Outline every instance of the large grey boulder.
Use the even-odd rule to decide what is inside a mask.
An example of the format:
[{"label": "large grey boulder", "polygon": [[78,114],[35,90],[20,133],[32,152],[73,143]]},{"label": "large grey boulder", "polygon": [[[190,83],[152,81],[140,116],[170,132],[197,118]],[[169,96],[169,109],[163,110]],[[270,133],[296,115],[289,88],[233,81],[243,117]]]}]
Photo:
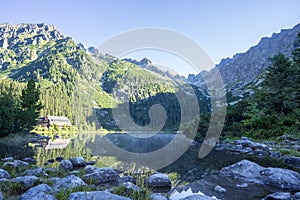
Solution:
[{"label": "large grey boulder", "polygon": [[56,200],[56,198],[52,195],[50,195],[52,189],[46,184],[42,184],[35,187],[30,188],[30,189],[23,194],[19,199],[20,200]]},{"label": "large grey boulder", "polygon": [[5,178],[9,179],[10,178],[10,174],[5,170],[4,169],[0,169],[0,179]]},{"label": "large grey boulder", "polygon": [[62,160],[60,163],[59,169],[66,171],[69,171],[73,170],[73,165],[71,161],[67,160]]},{"label": "large grey boulder", "polygon": [[89,173],[87,174],[93,173],[99,170],[100,169],[96,167],[91,165],[87,165],[84,169],[86,173]]},{"label": "large grey boulder", "polygon": [[87,174],[83,176],[83,180],[84,178],[85,182],[87,182],[91,181],[91,180],[97,184],[112,182],[116,182],[119,178],[119,174],[113,169],[109,167],[104,167],[106,168],[101,168],[98,170],[90,174]]},{"label": "large grey boulder", "polygon": [[267,169],[261,171],[261,174],[266,177],[266,179],[264,183],[273,187],[276,187],[285,190],[285,189],[290,190],[300,190],[300,174],[294,171],[286,169],[276,168],[265,168]]},{"label": "large grey boulder", "polygon": [[293,198],[292,194],[288,192],[277,192],[275,193],[270,194],[265,198],[262,200],[292,200]]},{"label": "large grey boulder", "polygon": [[33,186],[40,180],[38,177],[34,176],[21,176],[23,177],[18,177],[11,179],[11,182],[19,183],[20,184],[25,188],[29,188]]},{"label": "large grey boulder", "polygon": [[85,167],[87,165],[85,159],[82,157],[77,157],[75,158],[71,158],[70,160],[73,165],[73,167]]},{"label": "large grey boulder", "polygon": [[217,199],[208,196],[196,194],[197,195],[191,195],[184,198],[178,199],[181,200],[215,200]]},{"label": "large grey boulder", "polygon": [[226,176],[242,180],[255,183],[263,184],[264,182],[263,178],[260,173],[260,171],[264,170],[265,168],[253,162],[246,160],[242,160],[242,161],[227,167],[221,169],[220,173]]},{"label": "large grey boulder", "polygon": [[108,192],[102,191],[95,191],[93,192],[79,192],[71,193],[71,194],[68,199],[69,200],[104,200],[131,200],[128,198],[124,197],[113,194]]},{"label": "large grey boulder", "polygon": [[74,175],[69,175],[71,176],[68,176],[64,178],[59,180],[55,183],[53,187],[56,191],[59,190],[65,189],[76,188],[82,186],[87,185],[82,179]]},{"label": "large grey boulder", "polygon": [[230,166],[224,168],[220,171],[223,175],[242,180],[249,182],[261,184],[268,185],[282,189],[286,190],[290,190],[299,191],[300,189],[300,174],[294,171],[286,169],[276,168],[265,168],[253,162],[247,160],[243,160],[239,162]]},{"label": "large grey boulder", "polygon": [[167,187],[171,187],[172,185],[171,181],[167,175],[165,174],[159,173],[157,173],[152,175],[147,179],[146,179],[145,183],[146,185],[154,188]]},{"label": "large grey boulder", "polygon": [[300,192],[298,192],[294,194],[294,200],[300,200]]}]

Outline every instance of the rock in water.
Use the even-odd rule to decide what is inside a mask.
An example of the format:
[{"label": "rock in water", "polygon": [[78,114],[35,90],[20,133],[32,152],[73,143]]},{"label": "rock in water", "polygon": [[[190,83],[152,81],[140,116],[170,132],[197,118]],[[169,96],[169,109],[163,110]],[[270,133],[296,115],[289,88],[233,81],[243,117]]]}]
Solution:
[{"label": "rock in water", "polygon": [[20,200],[55,200],[57,199],[53,196],[48,193],[50,193],[52,189],[46,184],[42,184],[31,188],[22,195],[19,199]]},{"label": "rock in water", "polygon": [[159,173],[157,173],[152,175],[147,179],[146,180],[145,184],[148,186],[155,188],[166,187],[171,187],[172,185],[171,181],[167,175],[165,174]]},{"label": "rock in water", "polygon": [[96,191],[94,192],[79,192],[71,193],[71,194],[68,199],[69,200],[84,200],[82,199],[89,200],[95,199],[104,200],[131,200],[128,198],[124,197],[113,194],[108,192],[102,191]]}]

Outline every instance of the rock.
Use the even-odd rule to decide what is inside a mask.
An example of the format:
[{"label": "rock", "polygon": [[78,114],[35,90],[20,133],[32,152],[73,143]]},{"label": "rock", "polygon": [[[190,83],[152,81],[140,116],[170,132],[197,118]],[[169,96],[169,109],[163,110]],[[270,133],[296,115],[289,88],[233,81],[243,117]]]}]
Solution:
[{"label": "rock", "polygon": [[240,184],[236,184],[236,187],[243,188],[248,187],[248,184],[246,183],[242,183]]},{"label": "rock", "polygon": [[154,193],[150,195],[151,200],[168,200],[168,198],[159,193]]},{"label": "rock", "polygon": [[66,171],[69,171],[73,170],[73,165],[71,161],[67,160],[62,160],[60,163],[59,169]]},{"label": "rock", "polygon": [[1,183],[9,182],[9,179],[5,178],[1,178],[0,180],[0,184]]},{"label": "rock", "polygon": [[218,185],[216,186],[215,186],[214,190],[217,192],[221,193],[225,193],[228,191],[226,189]]},{"label": "rock", "polygon": [[59,180],[54,184],[53,188],[56,190],[75,188],[82,186],[87,185],[82,179],[74,175],[69,175],[71,176],[68,176]]},{"label": "rock", "polygon": [[277,192],[275,193],[270,194],[265,198],[263,199],[265,200],[291,200],[292,198],[292,194],[288,192]]},{"label": "rock", "polygon": [[9,179],[10,178],[10,174],[5,170],[0,168],[0,179],[5,178]]},{"label": "rock", "polygon": [[33,186],[40,180],[38,177],[34,176],[21,176],[23,177],[18,177],[11,179],[11,183],[12,182],[18,183],[22,185],[26,188],[29,188]]},{"label": "rock", "polygon": [[157,173],[152,175],[147,179],[146,179],[145,183],[146,185],[151,187],[154,188],[167,187],[171,187],[172,185],[171,181],[167,175],[165,174],[159,173]]},{"label": "rock", "polygon": [[278,168],[266,168],[262,167],[255,163],[247,160],[243,160],[226,168],[221,169],[220,173],[227,176],[254,183],[262,184],[271,186],[286,190],[300,190],[300,174],[291,170]]},{"label": "rock", "polygon": [[87,165],[85,159],[82,157],[77,157],[75,158],[71,158],[70,160],[73,165],[73,167],[85,167]]},{"label": "rock", "polygon": [[57,184],[59,180],[60,182],[61,178],[53,177],[54,178],[49,178],[48,181],[53,184]]},{"label": "rock", "polygon": [[0,200],[3,200],[4,199],[2,194],[0,190]]},{"label": "rock", "polygon": [[127,192],[128,191],[133,191],[131,190],[139,192],[140,190],[140,188],[134,184],[130,182],[124,182],[120,184],[124,186],[125,186]]},{"label": "rock", "polygon": [[286,156],[288,157],[285,157],[284,161],[289,164],[300,164],[300,157],[290,156]]},{"label": "rock", "polygon": [[50,193],[52,189],[46,184],[42,184],[31,188],[24,193],[19,199],[20,200],[55,200],[57,199],[53,196],[48,193]]},{"label": "rock", "polygon": [[90,174],[84,175],[83,178],[86,181],[84,182],[89,182],[91,180],[95,181],[96,184],[106,183],[111,182],[115,182],[119,179],[119,175],[114,169],[107,167],[103,168],[101,168],[98,170]]},{"label": "rock", "polygon": [[300,200],[300,192],[298,192],[294,194],[294,200]]},{"label": "rock", "polygon": [[242,180],[255,183],[263,184],[263,178],[260,173],[260,171],[264,170],[265,168],[260,166],[257,164],[253,162],[246,160],[242,160],[242,161],[227,167],[221,169],[220,173],[226,176],[233,177],[231,178],[236,178]]},{"label": "rock", "polygon": [[291,170],[278,168],[265,168],[267,169],[261,171],[261,173],[265,178],[265,179],[264,183],[273,187],[275,187],[286,190],[300,190],[300,174]]},{"label": "rock", "polygon": [[178,199],[181,200],[217,200],[214,198],[203,195],[199,195],[197,194],[195,195],[191,195],[184,198]]},{"label": "rock", "polygon": [[7,162],[15,160],[14,159],[14,157],[5,157],[7,158],[2,158],[1,161],[3,162]]},{"label": "rock", "polygon": [[119,180],[118,178],[118,183],[121,184],[126,182],[130,182],[134,184],[136,184],[136,179],[132,176],[125,176],[121,177]]},{"label": "rock", "polygon": [[87,164],[85,165],[94,165],[98,162],[94,161],[90,161],[85,163]]},{"label": "rock", "polygon": [[89,173],[94,173],[96,171],[100,169],[94,166],[88,165],[84,168],[84,169],[86,173],[91,174]]},{"label": "rock", "polygon": [[26,158],[20,159],[23,161],[31,164],[35,164],[38,162],[33,158],[28,157],[30,158]]},{"label": "rock", "polygon": [[54,163],[56,161],[54,159],[50,159],[46,162],[50,163]]},{"label": "rock", "polygon": [[29,167],[29,163],[19,160],[15,160],[11,162],[6,162],[2,165],[5,166],[7,166],[15,168],[24,167]]},{"label": "rock", "polygon": [[279,152],[270,152],[270,157],[279,158],[281,157],[281,153]]},{"label": "rock", "polygon": [[59,156],[54,159],[58,162],[62,162],[60,161],[64,160],[64,158]]},{"label": "rock", "polygon": [[257,149],[257,150],[254,151],[254,154],[261,157],[265,157],[269,156],[269,152],[267,151]]},{"label": "rock", "polygon": [[128,198],[124,197],[113,194],[108,192],[102,191],[95,191],[93,192],[79,192],[71,193],[68,199],[69,200],[83,200],[83,199],[87,200],[91,200],[95,199],[100,200],[131,200]]},{"label": "rock", "polygon": [[26,170],[23,174],[26,176],[31,176],[29,175],[36,176],[45,176],[47,177],[48,175],[49,174],[45,173],[41,167],[37,167],[39,168],[31,170]]}]

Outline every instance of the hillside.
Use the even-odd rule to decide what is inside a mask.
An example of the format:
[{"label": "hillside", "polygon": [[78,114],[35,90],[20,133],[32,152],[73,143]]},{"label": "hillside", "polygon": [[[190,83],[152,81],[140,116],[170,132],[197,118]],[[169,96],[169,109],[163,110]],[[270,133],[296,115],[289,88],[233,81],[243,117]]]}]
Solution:
[{"label": "hillside", "polygon": [[[83,45],[75,43],[72,38],[63,36],[54,26],[43,24],[26,24],[12,25],[7,24],[0,24],[0,76],[2,84],[12,89],[17,97],[20,93],[20,90],[28,80],[32,79],[37,82],[41,91],[41,101],[44,107],[40,114],[41,116],[50,115],[63,115],[68,117],[72,123],[81,128],[96,127],[101,127],[117,129],[116,125],[111,114],[111,110],[128,101],[133,106],[130,113],[137,123],[144,125],[150,122],[147,113],[151,106],[157,102],[161,102],[162,99],[169,99],[169,103],[164,106],[169,112],[171,118],[177,118],[168,125],[175,126],[171,123],[178,123],[179,117],[178,118],[180,108],[176,109],[170,110],[170,106],[175,107],[173,101],[177,101],[174,95],[186,84],[175,76],[168,75],[154,66],[150,67],[140,65],[129,60],[120,60],[108,55],[102,55],[96,49],[92,47],[85,49]],[[208,100],[196,89],[197,95],[206,101]],[[200,105],[206,108],[202,110],[208,110],[206,102]],[[144,108],[142,114],[137,111],[143,107]],[[1,93],[8,92],[3,89]]]}]

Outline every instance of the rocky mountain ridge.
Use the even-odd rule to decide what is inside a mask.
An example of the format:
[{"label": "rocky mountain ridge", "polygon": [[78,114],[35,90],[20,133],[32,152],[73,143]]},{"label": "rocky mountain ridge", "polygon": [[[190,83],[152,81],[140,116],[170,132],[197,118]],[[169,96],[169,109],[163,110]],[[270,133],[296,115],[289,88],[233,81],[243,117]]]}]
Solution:
[{"label": "rocky mountain ridge", "polygon": [[260,42],[256,45],[252,47],[247,51],[243,53],[239,53],[235,55],[231,58],[222,59],[220,63],[215,66],[211,71],[207,72],[204,71],[197,75],[191,75],[188,77],[188,81],[200,87],[204,87],[205,85],[202,77],[211,78],[214,71],[218,70],[222,77],[224,83],[229,91],[235,96],[243,94],[245,92],[243,90],[244,86],[255,80],[271,63],[270,58],[271,58],[280,53],[288,57],[291,57],[291,54],[294,48],[294,43],[298,33],[300,32],[300,24],[299,24],[290,29],[285,29],[278,33],[273,33],[271,37],[263,37]]}]

